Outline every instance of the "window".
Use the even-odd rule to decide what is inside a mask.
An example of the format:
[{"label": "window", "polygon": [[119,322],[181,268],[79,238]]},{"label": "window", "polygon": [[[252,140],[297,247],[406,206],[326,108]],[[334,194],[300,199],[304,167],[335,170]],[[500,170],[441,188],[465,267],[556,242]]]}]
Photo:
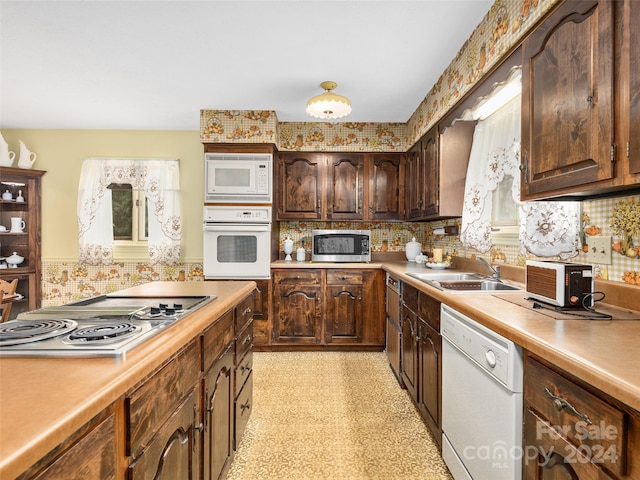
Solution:
[{"label": "window", "polygon": [[148,227],[149,218],[148,217],[149,205],[143,191],[136,189],[130,184],[120,184],[112,183],[107,188],[111,189],[112,197],[112,205],[113,237],[116,243],[146,242],[149,234]]},{"label": "window", "polygon": [[514,179],[512,175],[505,174],[504,178],[498,183],[496,188],[492,193],[491,237],[493,244],[508,245],[519,245],[519,213],[520,207],[513,199],[512,191]]},{"label": "window", "polygon": [[83,162],[78,191],[79,262],[94,265],[107,265],[113,263],[114,259],[146,261],[153,265],[157,264],[176,265],[180,259],[181,224],[180,201],[179,162],[174,159],[88,158]]}]

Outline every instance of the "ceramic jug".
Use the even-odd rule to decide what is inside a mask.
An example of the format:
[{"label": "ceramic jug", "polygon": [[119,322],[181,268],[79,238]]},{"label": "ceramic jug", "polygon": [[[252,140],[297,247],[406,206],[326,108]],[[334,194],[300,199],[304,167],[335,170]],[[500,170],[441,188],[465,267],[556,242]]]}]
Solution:
[{"label": "ceramic jug", "polygon": [[33,164],[35,161],[37,156],[35,152],[31,152],[25,145],[22,141],[19,141],[20,145],[20,153],[18,163],[18,168],[28,169],[32,168]]},{"label": "ceramic jug", "polygon": [[15,158],[15,152],[9,150],[8,143],[4,139],[0,133],[0,166],[10,167],[13,163]]}]

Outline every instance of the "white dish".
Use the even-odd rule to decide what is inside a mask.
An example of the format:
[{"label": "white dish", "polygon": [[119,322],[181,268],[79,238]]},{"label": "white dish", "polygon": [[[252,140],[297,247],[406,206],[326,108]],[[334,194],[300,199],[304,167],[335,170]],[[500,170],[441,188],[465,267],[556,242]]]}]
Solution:
[{"label": "white dish", "polygon": [[427,268],[436,269],[440,270],[441,269],[445,269],[449,268],[449,265],[445,263],[427,263],[425,264]]}]

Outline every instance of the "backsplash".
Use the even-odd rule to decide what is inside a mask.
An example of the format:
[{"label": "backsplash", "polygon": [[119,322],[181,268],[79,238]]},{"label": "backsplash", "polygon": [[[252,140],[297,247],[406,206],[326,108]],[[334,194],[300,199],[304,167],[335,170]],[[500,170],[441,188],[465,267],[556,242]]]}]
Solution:
[{"label": "backsplash", "polygon": [[[527,259],[550,260],[561,260],[557,257],[549,258],[542,258],[529,254],[522,254],[518,245],[505,245],[495,244],[488,255],[480,255],[474,250],[463,248],[459,236],[435,235],[434,230],[444,226],[457,225],[460,230],[461,220],[458,218],[431,222],[401,223],[335,222],[281,222],[279,252],[282,252],[283,243],[288,235],[293,240],[295,248],[301,247],[303,239],[306,245],[310,245],[311,230],[318,228],[369,229],[372,233],[372,251],[404,251],[406,243],[414,237],[422,244],[424,252],[430,252],[435,248],[442,248],[445,252],[455,256],[471,258],[477,256],[489,257],[493,261],[515,265],[524,266]],[[584,227],[591,232],[590,227],[601,230],[598,235],[612,236],[612,243],[619,241],[620,237],[614,234],[610,225],[613,212],[621,202],[629,201],[640,202],[640,195],[592,200],[582,201]],[[631,258],[613,250],[611,265],[595,265],[596,277],[618,282],[624,282],[623,276],[629,279],[635,277],[625,272],[635,272],[640,277],[640,258]],[[585,252],[567,261],[575,263],[589,263]],[[640,237],[633,237],[633,243],[637,248],[640,243]],[[589,234],[585,234],[587,243],[589,239]]]},{"label": "backsplash", "polygon": [[42,306],[55,306],[113,292],[138,285],[155,281],[204,281],[202,262],[196,263],[183,263],[176,265],[150,265],[146,263],[132,262],[118,262],[111,265],[80,265],[76,262],[42,260],[43,271],[42,286]]}]

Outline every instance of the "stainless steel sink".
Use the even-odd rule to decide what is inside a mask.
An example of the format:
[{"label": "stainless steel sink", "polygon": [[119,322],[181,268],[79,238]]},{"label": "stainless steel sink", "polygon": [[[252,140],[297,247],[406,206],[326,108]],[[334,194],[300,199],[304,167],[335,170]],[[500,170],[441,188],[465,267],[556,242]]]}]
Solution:
[{"label": "stainless steel sink", "polygon": [[507,284],[483,274],[471,273],[466,272],[462,273],[436,273],[426,272],[424,273],[408,273],[408,275],[438,289],[452,293],[474,293],[504,291],[519,291],[520,288]]},{"label": "stainless steel sink", "polygon": [[424,273],[408,273],[408,275],[423,281],[451,281],[474,280],[482,280],[487,279],[486,275],[471,273],[438,273],[426,272]]},{"label": "stainless steel sink", "polygon": [[509,291],[516,291],[521,289],[495,280],[469,280],[467,281],[440,281],[439,284],[441,288],[448,291],[471,292],[476,292]]}]

